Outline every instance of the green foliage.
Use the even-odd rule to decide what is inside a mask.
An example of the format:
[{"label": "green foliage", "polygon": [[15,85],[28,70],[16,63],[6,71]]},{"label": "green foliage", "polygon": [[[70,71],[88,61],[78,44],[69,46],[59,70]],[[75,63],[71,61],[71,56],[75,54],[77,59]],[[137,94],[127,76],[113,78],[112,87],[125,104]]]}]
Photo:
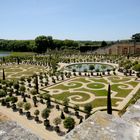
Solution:
[{"label": "green foliage", "polygon": [[89,64],[89,70],[91,70],[91,71],[95,69],[95,67],[92,63],[90,66]]},{"label": "green foliage", "polygon": [[31,105],[31,104],[27,102],[27,103],[24,104],[24,109],[28,111],[29,109],[30,111]]},{"label": "green foliage", "polygon": [[18,98],[14,96],[11,96],[11,102],[14,103],[18,101]]},{"label": "green foliage", "polygon": [[20,108],[22,108],[24,103],[20,101],[20,102],[17,103],[17,106]]},{"label": "green foliage", "polygon": [[63,102],[64,107],[65,106],[68,106],[69,102],[69,101],[70,100],[65,98]]},{"label": "green foliage", "polygon": [[88,114],[90,114],[92,110],[92,106],[89,102],[88,104],[85,104],[84,109],[84,111]]},{"label": "green foliage", "polygon": [[42,114],[42,118],[47,119],[49,117],[50,111],[48,108],[46,108],[42,111],[41,116]]},{"label": "green foliage", "polygon": [[38,116],[40,112],[37,108],[34,112],[34,115]]},{"label": "green foliage", "polygon": [[19,83],[15,82],[17,83],[13,83],[15,84],[13,85],[16,90],[20,89],[19,88]]},{"label": "green foliage", "polygon": [[49,42],[48,38],[46,36],[42,35],[43,36],[39,36],[35,38],[36,52],[39,53],[45,53],[47,51]]},{"label": "green foliage", "polygon": [[102,41],[101,46],[102,47],[106,47],[108,45],[106,41]]},{"label": "green foliage", "polygon": [[136,64],[133,68],[135,71],[140,72],[140,64]]},{"label": "green foliage", "polygon": [[140,42],[140,33],[135,33],[137,34],[132,35],[132,40],[137,41],[135,42]]},{"label": "green foliage", "polygon": [[3,97],[5,97],[7,95],[5,91],[1,89],[0,92],[0,98]]},{"label": "green foliage", "polygon": [[25,92],[26,89],[25,86],[20,86],[19,90],[22,92]]},{"label": "green foliage", "polygon": [[35,95],[37,94],[37,90],[36,89],[32,89],[30,92],[30,94]]},{"label": "green foliage", "polygon": [[65,119],[63,123],[65,128],[69,130],[73,129],[75,125],[75,120],[73,118],[69,117],[65,118]]}]

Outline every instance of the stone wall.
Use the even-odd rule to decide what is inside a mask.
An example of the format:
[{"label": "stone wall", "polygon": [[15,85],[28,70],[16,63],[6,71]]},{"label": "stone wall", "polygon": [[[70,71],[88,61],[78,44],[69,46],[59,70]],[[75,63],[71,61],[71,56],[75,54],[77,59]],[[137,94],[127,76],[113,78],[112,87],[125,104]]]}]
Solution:
[{"label": "stone wall", "polygon": [[129,107],[127,111],[121,118],[106,114],[105,112],[98,112],[93,115],[88,119],[86,121],[79,125],[73,130],[64,137],[63,140],[140,140],[140,99],[136,104]]},{"label": "stone wall", "polygon": [[121,55],[136,54],[140,54],[140,43],[136,43],[134,46],[134,43],[119,43],[115,44],[111,46],[104,48],[97,49],[94,53],[100,54],[104,54],[117,55]]}]

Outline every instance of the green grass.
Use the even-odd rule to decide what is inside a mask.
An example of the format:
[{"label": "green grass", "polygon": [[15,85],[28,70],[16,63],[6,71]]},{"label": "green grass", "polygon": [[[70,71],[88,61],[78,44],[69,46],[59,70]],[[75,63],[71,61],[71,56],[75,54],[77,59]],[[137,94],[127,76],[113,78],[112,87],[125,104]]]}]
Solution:
[{"label": "green grass", "polygon": [[76,102],[80,102],[88,100],[90,97],[88,94],[81,92],[62,92],[64,93],[52,95],[52,97],[58,100],[64,101],[66,99],[71,96],[76,95],[78,95],[82,98],[76,97],[72,97],[72,100]]},{"label": "green grass", "polygon": [[78,78],[71,81],[76,81],[85,83],[89,83],[91,81],[89,81],[84,78]]},{"label": "green grass", "polygon": [[[70,82],[70,84],[69,82],[67,86],[63,84],[60,84],[52,87],[49,89],[55,89],[68,90],[72,88],[78,88],[82,86],[82,84],[77,82]],[[73,84],[75,85],[72,85]]]},{"label": "green grass", "polygon": [[13,73],[18,72],[22,72],[23,70],[22,69],[14,68],[5,68],[5,72],[15,72]]},{"label": "green grass", "polygon": [[134,87],[136,87],[138,83],[139,82],[134,81],[131,81],[126,83],[127,84],[129,84],[133,86]]},{"label": "green grass", "polygon": [[83,91],[88,92],[94,94],[96,96],[107,96],[107,90],[90,90],[85,88],[81,88],[79,89],[75,89],[75,91],[80,91],[78,92]]},{"label": "green grass", "polygon": [[135,104],[138,99],[139,101],[140,97],[140,87],[139,89],[136,93],[126,105],[120,112],[119,110],[119,115],[122,116],[126,111],[127,107],[131,105],[131,104]]},{"label": "green grass", "polygon": [[89,79],[95,82],[99,82],[108,84],[108,83],[105,79],[101,78],[95,79],[96,78],[91,78]]},{"label": "green grass", "polygon": [[[102,98],[100,99],[96,99],[91,102],[89,102],[92,106],[94,108],[98,107],[102,107],[105,106],[106,108],[107,104],[107,99],[106,98]],[[116,107],[118,105],[116,103],[123,100],[119,99],[113,99],[112,97],[112,106]],[[80,104],[80,106],[84,106],[86,104]]]},{"label": "green grass", "polygon": [[128,94],[133,90],[131,89],[122,89],[118,87],[121,86],[127,87],[127,85],[121,84],[115,84],[111,86],[111,90],[118,92],[117,93],[116,97],[124,97],[128,96]]},{"label": "green grass", "polygon": [[107,78],[112,82],[115,83],[122,82],[126,82],[130,80],[130,78],[125,77],[124,76],[121,80],[120,77],[117,77],[113,76],[115,77],[111,77]]},{"label": "green grass", "polygon": [[98,83],[91,83],[87,85],[87,87],[93,89],[97,89],[104,88],[106,86],[104,84]]},{"label": "green grass", "polygon": [[21,57],[26,56],[30,56],[36,54],[32,52],[11,52],[11,56],[23,56]]},{"label": "green grass", "polygon": [[29,65],[19,64],[21,65],[14,64],[16,65],[3,66],[3,67],[5,70],[6,77],[12,75],[11,78],[8,79],[17,79],[24,75],[26,77],[31,76],[35,73],[37,72],[41,72],[47,70],[42,66],[37,66]]}]

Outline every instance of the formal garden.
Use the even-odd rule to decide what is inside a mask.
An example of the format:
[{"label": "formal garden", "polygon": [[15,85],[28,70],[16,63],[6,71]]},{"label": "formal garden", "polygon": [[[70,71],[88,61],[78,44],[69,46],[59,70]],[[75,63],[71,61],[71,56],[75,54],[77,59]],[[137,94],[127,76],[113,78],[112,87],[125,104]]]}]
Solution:
[{"label": "formal garden", "polygon": [[91,104],[94,111],[100,109],[106,109],[107,103],[108,86],[109,82],[111,85],[111,89],[112,105],[114,109],[116,109],[120,110],[122,108],[119,108],[123,102],[126,98],[133,90],[138,84],[140,82],[136,81],[135,82],[135,78],[116,76],[98,77],[92,76],[94,77],[79,77],[73,78],[64,82],[59,83],[50,87],[41,89],[41,90],[45,91],[52,96],[55,100],[59,102],[63,102],[64,100],[69,99],[69,101],[71,104],[71,106],[74,106],[76,104],[80,106],[81,108],[82,109],[87,103]]},{"label": "formal garden", "polygon": [[40,128],[44,128],[48,130],[48,132],[56,132],[55,135],[60,136],[64,135],[84,120],[88,118],[90,115],[99,110],[104,111],[108,111],[108,99],[110,94],[111,103],[109,107],[111,108],[111,113],[115,111],[119,112],[124,108],[133,97],[140,88],[139,75],[139,58],[133,58],[129,59],[125,57],[92,55],[69,55],[61,54],[33,55],[35,54],[28,56],[9,56],[1,59],[0,82],[0,100],[2,109],[6,109],[11,110],[15,113],[23,117],[29,121],[33,121],[38,124]]}]

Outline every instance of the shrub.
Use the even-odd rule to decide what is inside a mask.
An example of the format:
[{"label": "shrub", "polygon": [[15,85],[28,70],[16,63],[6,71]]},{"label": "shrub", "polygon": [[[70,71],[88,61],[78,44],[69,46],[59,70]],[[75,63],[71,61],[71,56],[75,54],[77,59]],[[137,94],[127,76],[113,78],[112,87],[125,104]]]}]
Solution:
[{"label": "shrub", "polygon": [[74,128],[75,124],[75,120],[73,118],[69,117],[65,118],[65,119],[63,123],[65,128],[69,130],[68,131],[72,130]]},{"label": "shrub", "polygon": [[0,92],[0,98],[3,97],[5,97],[7,95],[5,91],[1,89]]}]

